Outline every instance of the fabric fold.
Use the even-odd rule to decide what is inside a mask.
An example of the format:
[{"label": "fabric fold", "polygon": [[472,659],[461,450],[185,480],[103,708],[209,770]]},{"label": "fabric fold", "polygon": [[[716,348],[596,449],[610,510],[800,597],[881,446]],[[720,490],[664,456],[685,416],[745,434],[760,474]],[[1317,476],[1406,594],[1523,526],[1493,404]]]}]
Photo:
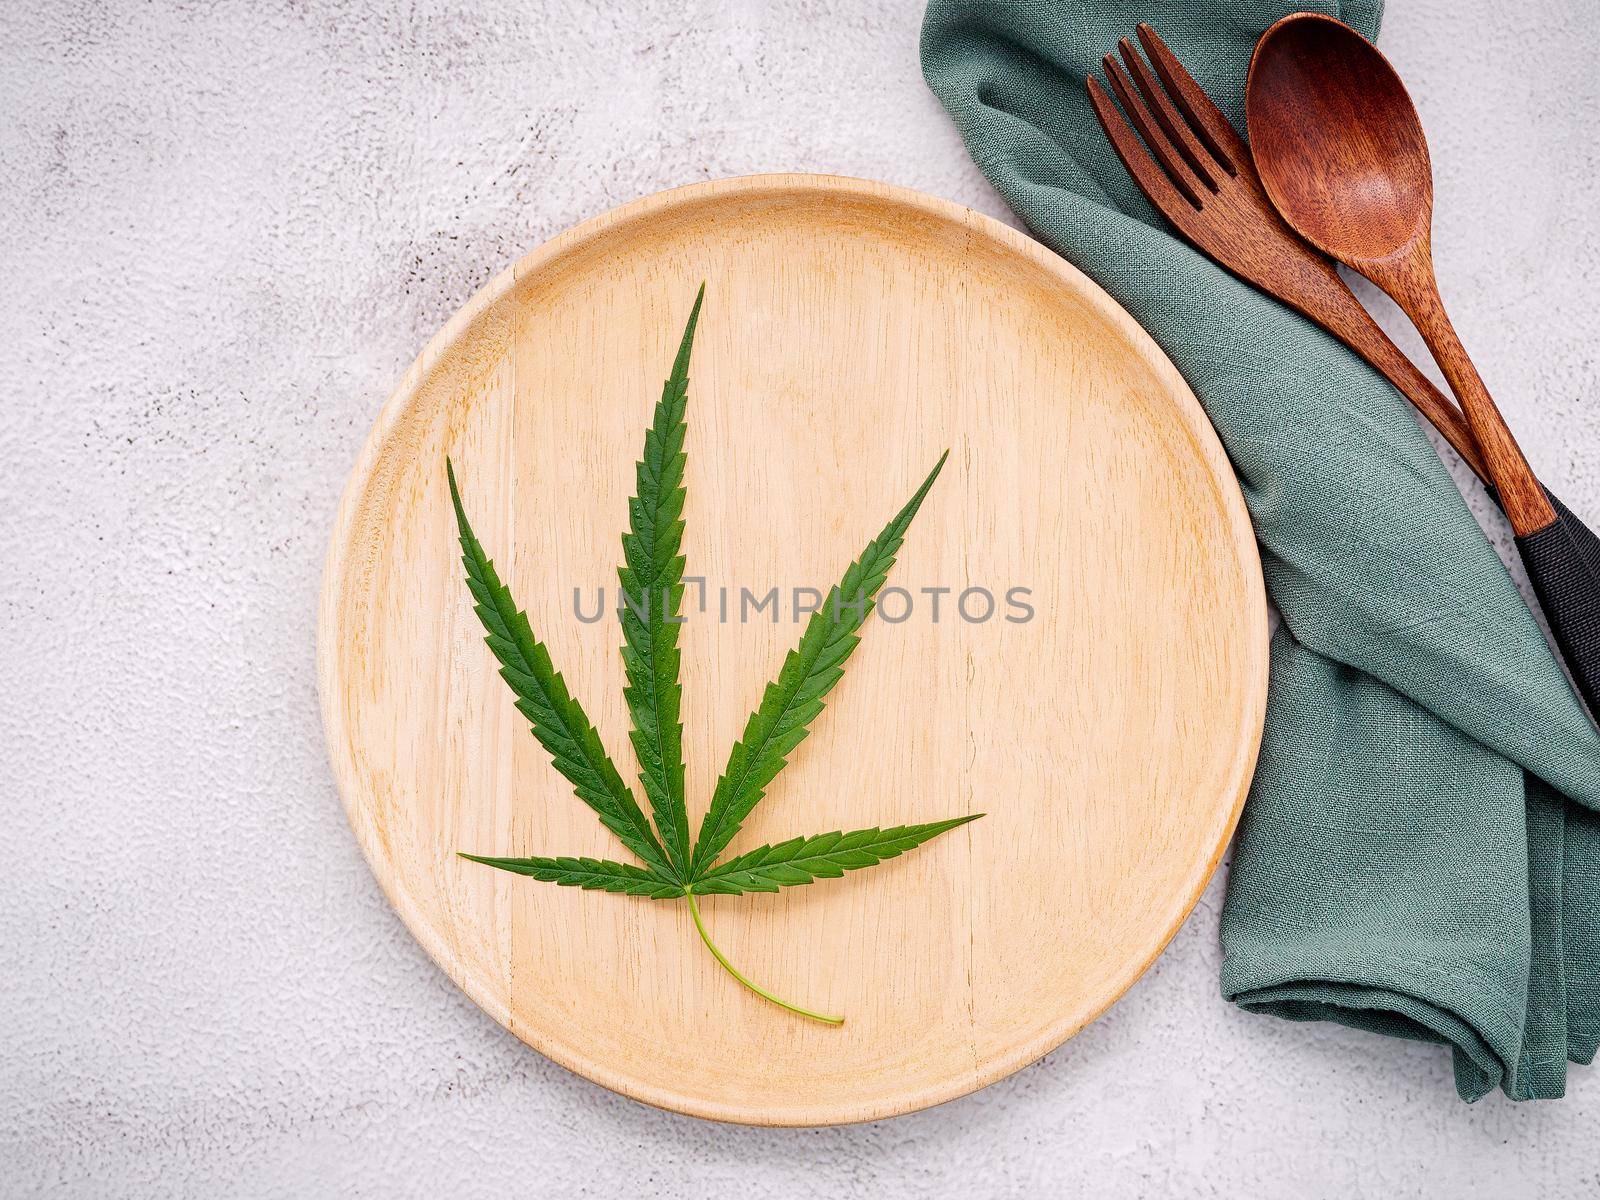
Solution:
[{"label": "fabric fold", "polygon": [[[1341,344],[1181,243],[1137,191],[1108,145],[1089,107],[1084,80],[1140,21],[1150,21],[1242,132],[1242,90],[1250,53],[1262,30],[1296,6],[1243,0],[933,1],[925,19],[922,50],[926,80],[951,113],[974,159],[1034,234],[1096,280],[1153,334],[1202,400],[1231,458],[1254,521],[1269,592],[1281,615],[1261,757],[1232,861],[1223,925],[1223,992],[1243,1007],[1297,1020],[1332,1020],[1384,1034],[1443,1042],[1455,1048],[1458,1090],[1471,1100],[1498,1086],[1515,1098],[1560,1096],[1567,1063],[1594,1057],[1600,1016],[1600,741],[1536,623],[1402,396]],[[1377,32],[1378,3],[1322,5],[1371,37]]]}]

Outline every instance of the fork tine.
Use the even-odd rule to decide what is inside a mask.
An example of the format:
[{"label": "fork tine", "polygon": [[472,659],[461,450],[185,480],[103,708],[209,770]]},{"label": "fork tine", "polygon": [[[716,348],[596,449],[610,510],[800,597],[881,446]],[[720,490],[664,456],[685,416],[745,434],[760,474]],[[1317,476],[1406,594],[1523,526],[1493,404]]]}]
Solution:
[{"label": "fork tine", "polygon": [[1155,119],[1201,183],[1214,193],[1218,190],[1214,175],[1218,164],[1210,156],[1207,148],[1202,146],[1153,76],[1142,58],[1129,39],[1123,37],[1117,45],[1129,73]]},{"label": "fork tine", "polygon": [[1205,187],[1190,170],[1171,142],[1155,122],[1114,56],[1107,54],[1102,61],[1112,89],[1131,123],[1141,136],[1151,155],[1160,165],[1175,186],[1196,209],[1204,207],[1200,193]]},{"label": "fork tine", "polygon": [[1148,23],[1139,23],[1136,31],[1139,40],[1164,85],[1166,91],[1210,152],[1230,175],[1237,175],[1241,167],[1248,169],[1253,165],[1247,146],[1229,121]]},{"label": "fork tine", "polygon": [[1116,105],[1097,79],[1090,77],[1087,82],[1092,107],[1115,153],[1149,202],[1182,230],[1197,210],[1193,202],[1180,193],[1168,176],[1158,167],[1132,130]]}]

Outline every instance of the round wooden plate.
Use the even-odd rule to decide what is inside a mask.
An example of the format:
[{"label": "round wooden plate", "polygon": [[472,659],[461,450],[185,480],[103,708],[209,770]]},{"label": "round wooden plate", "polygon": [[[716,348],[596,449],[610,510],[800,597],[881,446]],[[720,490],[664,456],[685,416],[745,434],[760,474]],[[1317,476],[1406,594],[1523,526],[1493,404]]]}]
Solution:
[{"label": "round wooden plate", "polygon": [[[426,347],[382,412],[346,491],[330,553],[320,618],[319,673],[330,756],[354,831],[390,899],[429,954],[493,1017],[554,1061],[633,1098],[698,1116],[759,1124],[821,1124],[882,1118],[957,1097],[1037,1060],[1104,1010],[1148,967],[1194,904],[1234,828],[1256,755],[1266,696],[1267,621],[1259,563],[1243,501],[1213,429],[1175,368],[1125,312],[1073,267],[1004,225],[946,201],[878,184],[831,177],[769,176],[706,183],[653,196],[582,224],[526,257],[485,287]],[[808,833],[989,814],[892,862],[808,887],[704,902],[707,924],[734,964],[788,1000],[848,1017],[837,1029],[792,1016],[737,986],[698,942],[686,905],[560,888],[460,860],[455,852],[629,857],[551,767],[496,674],[464,587],[444,471],[450,454],[478,533],[628,780],[634,779],[615,618],[592,622],[599,586],[612,598],[636,457],[697,285],[707,282],[688,399],[686,570],[706,580],[707,612],[691,611],[681,637],[690,813],[696,822],[748,714],[798,636],[790,590],[831,585],[949,446],[952,458],[911,529],[886,598],[825,710],[731,848]],[[759,598],[778,586],[779,607],[740,619],[741,588]]]}]

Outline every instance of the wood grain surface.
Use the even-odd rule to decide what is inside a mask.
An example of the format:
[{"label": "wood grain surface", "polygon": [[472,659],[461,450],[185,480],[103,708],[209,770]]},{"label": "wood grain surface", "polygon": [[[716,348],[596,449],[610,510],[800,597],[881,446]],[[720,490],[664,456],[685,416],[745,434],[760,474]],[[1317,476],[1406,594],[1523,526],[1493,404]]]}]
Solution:
[{"label": "wood grain surface", "polygon": [[[886,1117],[959,1096],[1036,1060],[1100,1013],[1152,962],[1194,904],[1233,830],[1255,759],[1266,695],[1267,621],[1258,559],[1243,502],[1215,434],[1178,373],[1130,318],[1076,270],[1013,230],[945,201],[873,183],[818,176],[769,176],[704,183],[641,200],[572,229],[493,280],[426,347],[382,412],[346,490],[330,551],[319,628],[319,673],[329,753],[353,828],[390,900],[429,953],[488,1014],[552,1059],[630,1097],[699,1116],[760,1124],[824,1124]],[[711,594],[682,630],[688,793],[696,821],[748,713],[799,633],[786,604],[792,587],[828,587],[949,446],[953,456],[913,527],[890,583],[911,593],[911,615],[895,623],[874,615],[844,680],[732,850],[796,834],[988,812],[987,818],[872,870],[776,895],[708,898],[706,922],[734,963],[787,998],[847,1015],[839,1029],[797,1019],[739,988],[698,943],[685,905],[557,888],[462,861],[454,853],[627,855],[549,765],[494,671],[462,583],[443,465],[451,454],[476,528],[624,773],[632,780],[616,621],[578,621],[572,591],[613,587],[635,457],[699,281],[708,285],[690,382],[685,554]],[[784,597],[780,620],[738,621],[739,588]],[[954,602],[966,588],[989,588],[1000,607],[989,621],[962,620]],[[1033,620],[1006,622],[1004,592],[1029,587]],[[732,592],[730,620],[717,614],[721,586]],[[936,622],[927,588],[946,588]]]}]

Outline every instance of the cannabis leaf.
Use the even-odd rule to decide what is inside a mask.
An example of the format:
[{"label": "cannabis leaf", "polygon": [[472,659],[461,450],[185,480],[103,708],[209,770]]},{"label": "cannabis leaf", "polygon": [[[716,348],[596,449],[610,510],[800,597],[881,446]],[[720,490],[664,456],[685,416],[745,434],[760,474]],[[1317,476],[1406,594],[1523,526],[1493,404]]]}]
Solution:
[{"label": "cannabis leaf", "polygon": [[460,857],[549,883],[656,899],[685,898],[700,937],[717,961],[745,987],[792,1012],[835,1025],[844,1020],[787,1003],[745,977],[714,944],[701,917],[697,896],[773,892],[875,865],[980,817],[981,813],[931,823],[797,837],[717,861],[824,708],[823,700],[840,679],[909,528],[949,455],[941,456],[916,493],[849,567],[808,624],[734,746],[691,850],[684,783],[678,638],[685,562],[682,553],[688,368],[703,297],[701,285],[638,460],[620,573],[625,690],[640,781],[655,821],[653,827],[607,753],[472,531],[448,459],[447,475],[475,611],[519,707],[559,772],[644,866],[584,857]]},{"label": "cannabis leaf", "polygon": [[861,639],[856,633],[870,611],[901,546],[905,532],[949,455],[945,452],[913,497],[847,570],[840,584],[834,586],[820,609],[811,616],[798,646],[786,656],[778,680],[767,686],[761,704],[747,722],[743,738],[733,748],[727,768],[719,779],[694,852],[695,873],[700,874],[730,842],[793,750],[807,736],[809,723],[823,710],[823,699],[842,676],[845,663]]},{"label": "cannabis leaf", "polygon": [[649,869],[607,860],[564,857],[497,858],[461,853],[465,859],[560,885],[656,898],[670,898],[682,895],[682,884],[664,878]]},{"label": "cannabis leaf", "polygon": [[742,894],[746,892],[777,892],[781,887],[805,885],[819,878],[836,878],[849,870],[864,868],[899,855],[944,832],[977,819],[977,814],[926,824],[885,829],[871,828],[846,833],[835,832],[763,846],[731,859],[705,872],[691,885],[697,894]]},{"label": "cannabis leaf", "polygon": [[467,521],[452,465],[447,459],[447,476],[458,525],[468,586],[476,603],[475,611],[487,633],[486,642],[502,665],[500,673],[517,698],[516,706],[532,725],[533,733],[552,758],[554,767],[573,784],[576,794],[625,845],[651,867],[670,879],[671,872],[655,833],[603,747],[594,728],[552,664],[546,647],[535,638],[524,612],[519,611]]},{"label": "cannabis leaf", "polygon": [[640,766],[640,778],[676,878],[683,882],[689,879],[689,836],[684,787],[677,617],[683,592],[684,557],[679,553],[684,529],[683,520],[687,382],[688,364],[704,291],[703,284],[697,295],[636,470],[637,494],[629,503],[630,532],[623,534],[624,564],[618,571],[622,602],[619,612],[625,642],[622,651],[628,683],[623,692],[635,725],[631,737]]}]

